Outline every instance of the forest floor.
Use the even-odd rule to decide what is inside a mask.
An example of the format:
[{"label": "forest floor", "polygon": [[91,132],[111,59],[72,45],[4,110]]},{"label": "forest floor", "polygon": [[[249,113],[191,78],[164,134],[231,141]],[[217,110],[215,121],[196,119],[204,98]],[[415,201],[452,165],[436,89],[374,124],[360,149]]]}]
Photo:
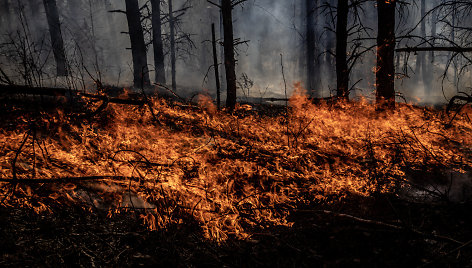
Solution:
[{"label": "forest floor", "polygon": [[[202,98],[198,105],[164,103],[159,100],[149,107],[126,108],[109,105],[91,117],[64,117],[71,107],[58,112],[56,105],[34,104],[20,105],[10,100],[2,102],[1,136],[0,189],[0,266],[94,266],[262,267],[472,267],[472,205],[467,196],[453,202],[450,194],[425,188],[426,183],[418,182],[419,174],[430,177],[439,170],[469,170],[471,123],[458,117],[458,124],[451,128],[440,111],[411,107],[399,107],[394,123],[382,116],[376,116],[368,104],[343,107],[312,106],[301,99],[292,100],[290,114],[282,107],[265,107],[256,111],[245,105],[232,115],[217,112],[207,99]],[[414,185],[422,185],[432,198],[411,198],[405,196],[403,182],[413,176]],[[104,176],[93,183],[77,179],[95,177]],[[117,157],[124,151],[131,152],[132,156]],[[133,193],[137,200],[124,202]],[[139,200],[144,207],[135,207]],[[97,187],[92,183],[102,184],[107,186]]]},{"label": "forest floor", "polygon": [[[188,222],[184,224],[169,226],[164,230],[150,232],[132,213],[110,218],[103,214],[86,213],[81,209],[68,208],[51,214],[41,215],[24,209],[2,208],[0,212],[1,266],[32,266],[36,267],[51,266],[127,266],[150,265],[160,267],[338,267],[472,267],[472,246],[464,244],[472,237],[472,218],[470,205],[422,205],[408,203],[383,196],[376,198],[347,200],[330,208],[335,211],[388,222],[398,222],[398,216],[424,233],[418,234],[406,229],[398,230],[377,224],[372,224],[338,216],[306,211],[289,215],[294,224],[292,228],[283,227],[255,230],[250,239],[243,240],[234,238],[218,243],[205,238],[197,223]],[[442,235],[462,241],[456,243],[444,238],[433,237],[426,234]]]}]

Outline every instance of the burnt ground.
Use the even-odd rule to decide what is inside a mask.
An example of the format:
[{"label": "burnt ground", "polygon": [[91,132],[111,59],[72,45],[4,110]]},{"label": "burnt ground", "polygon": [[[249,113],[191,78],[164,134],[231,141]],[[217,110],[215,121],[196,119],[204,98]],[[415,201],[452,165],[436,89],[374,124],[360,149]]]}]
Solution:
[{"label": "burnt ground", "polygon": [[[148,231],[132,213],[109,218],[100,212],[90,213],[78,208],[68,207],[46,214],[39,215],[24,209],[0,208],[0,266],[112,266],[227,267],[253,267],[257,266],[280,267],[336,267],[340,266],[359,267],[472,267],[472,245],[466,243],[472,239],[472,223],[471,204],[417,204],[399,200],[392,197],[381,196],[376,198],[353,197],[331,206],[311,205],[309,209],[292,212],[290,217],[294,224],[293,228],[279,227],[253,230],[254,235],[248,240],[230,239],[220,244],[204,239],[198,225],[190,221],[158,231]],[[391,224],[405,228],[397,229],[383,224]],[[320,209],[329,210],[336,213],[321,213]]]}]

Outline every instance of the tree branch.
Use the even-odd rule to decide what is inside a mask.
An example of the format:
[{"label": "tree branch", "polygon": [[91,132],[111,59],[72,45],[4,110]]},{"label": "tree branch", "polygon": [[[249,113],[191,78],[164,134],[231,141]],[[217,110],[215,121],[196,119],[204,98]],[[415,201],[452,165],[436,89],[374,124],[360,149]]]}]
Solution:
[{"label": "tree branch", "polygon": [[472,52],[472,47],[406,47],[404,48],[399,48],[394,51],[399,52],[406,52],[410,53],[412,52],[431,51],[435,51],[454,52],[459,53]]}]

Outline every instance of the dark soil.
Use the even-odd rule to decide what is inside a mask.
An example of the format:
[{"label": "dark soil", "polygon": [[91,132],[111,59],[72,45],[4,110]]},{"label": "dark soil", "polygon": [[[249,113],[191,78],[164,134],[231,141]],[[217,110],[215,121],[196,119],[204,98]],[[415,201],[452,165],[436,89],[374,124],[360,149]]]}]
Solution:
[{"label": "dark soil", "polygon": [[[375,198],[354,198],[323,208],[337,213],[333,214],[320,213],[315,204],[310,209],[293,212],[290,219],[294,222],[293,228],[279,227],[256,230],[251,238],[246,240],[230,239],[220,244],[204,239],[198,225],[194,222],[171,226],[165,230],[149,232],[132,213],[109,218],[100,212],[90,213],[78,208],[63,208],[51,214],[38,215],[25,209],[5,208],[0,209],[0,266],[126,266],[189,267],[251,267],[255,266],[286,267],[472,267],[472,245],[465,245],[472,237],[472,206],[455,204],[430,205],[408,203],[383,196]],[[364,219],[377,220],[370,223],[344,217],[340,213],[345,213]],[[400,230],[381,225],[378,221],[406,227]],[[457,243],[448,240],[456,239]]]}]

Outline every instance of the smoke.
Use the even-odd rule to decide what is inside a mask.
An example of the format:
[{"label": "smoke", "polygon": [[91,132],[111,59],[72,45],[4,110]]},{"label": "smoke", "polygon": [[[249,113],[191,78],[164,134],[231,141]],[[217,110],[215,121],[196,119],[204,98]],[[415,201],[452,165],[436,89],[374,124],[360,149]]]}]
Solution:
[{"label": "smoke", "polygon": [[[0,27],[0,65],[18,84],[27,81],[21,73],[22,63],[17,44],[24,44],[26,38],[32,48],[28,57],[35,58],[42,74],[41,85],[66,86],[93,90],[95,79],[107,84],[122,86],[132,86],[132,61],[126,17],[123,13],[109,11],[125,10],[125,0],[57,0],[68,61],[71,67],[71,75],[66,78],[54,77],[54,64],[42,0],[18,1],[2,0],[0,11],[2,23]],[[295,82],[306,82],[306,11],[305,0],[250,0],[234,9],[234,36],[237,40],[237,75],[240,87],[238,94],[239,98],[284,97],[284,86],[282,66],[290,95]],[[191,6],[180,18],[177,27],[177,82],[180,95],[190,95],[196,92],[206,92],[213,96],[216,90],[214,74],[211,68],[213,63],[211,45],[211,24],[215,22],[218,38],[222,37],[219,9],[205,0],[174,0],[174,11]],[[437,52],[433,62],[429,55],[424,56],[431,71],[430,78],[426,79],[419,73],[415,73],[417,56],[398,55],[397,64],[398,77],[397,89],[407,100],[425,103],[444,102],[446,97],[456,94],[458,90],[470,87],[470,72],[466,69],[458,75],[459,62],[448,69],[446,79],[441,79],[451,54]],[[335,6],[336,0],[319,0],[321,7],[317,9],[316,25],[317,65],[320,79],[318,90],[321,96],[330,96],[336,88],[334,58],[335,42],[333,16],[326,7],[327,3]],[[362,96],[373,97],[375,86],[375,48],[362,56],[352,70],[350,85],[354,87],[350,97]],[[373,2],[369,2],[363,7],[362,22],[369,30],[361,36],[364,48],[374,45],[377,26],[375,6]],[[408,6],[407,11],[399,15],[398,36],[417,24],[421,17],[419,4]],[[154,70],[151,35],[145,30],[148,47],[148,63],[152,79]],[[167,81],[171,81],[170,76],[169,44],[165,39],[166,69]],[[221,49],[219,45],[219,65],[224,95],[224,70]],[[425,25],[427,35],[431,35],[434,21],[428,18]],[[449,28],[438,23],[437,34],[444,34]],[[399,41],[399,46],[412,45],[414,41],[404,39]],[[169,24],[165,23],[162,30],[164,38],[169,34]],[[167,10],[167,1],[163,1],[162,8],[164,23]],[[149,1],[139,0],[140,6],[144,7]],[[150,22],[145,21],[144,28],[149,30]],[[427,1],[429,10],[435,1]]]}]

